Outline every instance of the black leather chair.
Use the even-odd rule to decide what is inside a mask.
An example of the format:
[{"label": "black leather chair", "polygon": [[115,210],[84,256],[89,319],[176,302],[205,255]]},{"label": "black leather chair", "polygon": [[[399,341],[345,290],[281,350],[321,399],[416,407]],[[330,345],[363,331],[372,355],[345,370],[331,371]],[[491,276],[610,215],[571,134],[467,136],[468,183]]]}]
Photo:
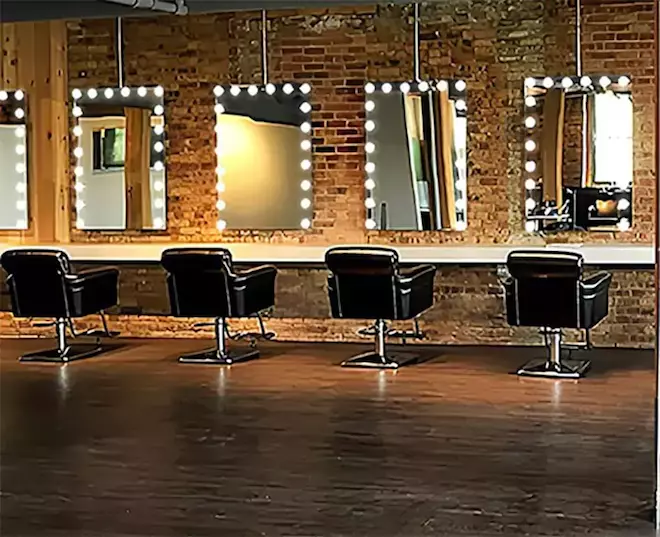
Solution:
[{"label": "black leather chair", "polygon": [[[375,350],[352,358],[342,363],[343,366],[395,369],[417,361],[418,356],[407,354],[391,354],[386,352],[385,341],[387,336],[406,336],[387,329],[386,321],[414,320],[433,305],[434,278],[436,269],[433,265],[422,265],[407,269],[399,268],[398,252],[388,247],[335,247],[326,252],[325,261],[330,273],[328,280],[328,288],[331,310],[333,318],[354,319],[376,319],[375,325],[371,331],[375,336]],[[411,336],[416,337],[422,336],[417,329]]]},{"label": "black leather chair", "polygon": [[[10,292],[13,316],[25,318],[54,318],[57,340],[56,348],[23,355],[21,361],[59,362],[64,363],[92,356],[103,352],[100,337],[118,335],[108,331],[104,310],[118,304],[118,270],[114,268],[96,268],[73,273],[67,253],[59,250],[35,249],[16,249],[3,252],[0,262],[8,275],[7,281]],[[99,313],[103,323],[103,330],[93,330],[78,335],[74,330],[73,319]],[[68,344],[66,335],[67,325],[74,337],[80,335],[96,337],[96,343]]]},{"label": "black leather chair", "polygon": [[257,358],[260,352],[253,348],[241,353],[227,349],[227,337],[229,333],[226,322],[227,318],[258,317],[261,332],[257,334],[240,334],[231,338],[235,339],[256,336],[272,340],[274,333],[266,333],[260,313],[273,307],[275,302],[275,285],[277,270],[272,266],[262,266],[241,272],[234,271],[231,253],[225,248],[173,248],[162,252],[162,264],[167,273],[168,290],[172,314],[178,317],[214,318],[215,336],[215,348],[196,353],[182,356],[178,360],[183,363],[228,365]]},{"label": "black leather chair", "polygon": [[546,339],[550,336],[549,354],[546,359],[534,360],[518,369],[518,375],[557,378],[581,378],[591,366],[589,360],[562,360],[562,329],[578,329],[586,331],[586,348],[591,348],[590,330],[608,315],[608,296],[612,275],[606,272],[600,272],[586,278],[583,277],[583,258],[579,253],[556,251],[521,250],[510,253],[507,260],[508,277],[504,282],[508,323],[513,326],[540,327]]}]

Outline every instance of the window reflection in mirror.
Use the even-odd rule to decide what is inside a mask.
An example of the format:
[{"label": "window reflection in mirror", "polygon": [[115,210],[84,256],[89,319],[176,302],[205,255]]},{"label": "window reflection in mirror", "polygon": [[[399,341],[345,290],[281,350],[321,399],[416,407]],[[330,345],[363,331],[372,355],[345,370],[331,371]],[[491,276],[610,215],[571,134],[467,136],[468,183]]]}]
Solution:
[{"label": "window reflection in mirror", "polygon": [[28,200],[27,196],[28,180],[28,165],[26,95],[22,90],[12,91],[0,90],[0,229],[9,230],[24,230],[28,228]]},{"label": "window reflection in mirror", "polygon": [[166,182],[163,91],[162,87],[148,88],[115,88],[85,91],[75,90],[73,114],[76,119],[74,154],[77,160],[74,172],[75,178],[77,225],[78,229],[95,230],[163,230],[166,226]]},{"label": "window reflection in mirror", "polygon": [[629,229],[632,222],[633,144],[633,107],[630,80],[627,76],[531,78],[525,82],[525,126],[527,133],[525,142],[524,177],[526,193],[527,230],[548,232],[557,231],[608,231]]},{"label": "window reflection in mirror", "polygon": [[435,82],[369,83],[365,86],[366,98],[366,154],[365,176],[367,218],[365,226],[369,229],[392,230],[465,230],[467,225],[467,101],[465,80]]},{"label": "window reflection in mirror", "polygon": [[286,84],[259,86],[216,86],[214,93],[216,97],[216,119],[218,215],[217,228],[222,231],[227,228],[260,230],[310,228],[312,220],[312,162],[310,84]]}]

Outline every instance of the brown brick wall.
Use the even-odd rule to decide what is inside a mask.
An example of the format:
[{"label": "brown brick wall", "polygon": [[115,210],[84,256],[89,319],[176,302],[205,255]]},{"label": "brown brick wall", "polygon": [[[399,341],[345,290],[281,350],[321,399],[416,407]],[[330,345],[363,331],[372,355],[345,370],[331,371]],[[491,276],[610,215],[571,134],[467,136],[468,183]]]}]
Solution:
[{"label": "brown brick wall", "polygon": [[[496,243],[544,243],[544,239],[523,234],[522,141],[522,81],[529,75],[575,74],[574,36],[575,8],[571,1],[521,2],[517,0],[457,0],[422,5],[421,47],[422,77],[462,78],[468,82],[469,127],[468,232],[365,232],[363,199],[363,87],[365,80],[410,79],[413,74],[412,12],[409,7],[377,6],[331,10],[270,12],[269,56],[271,81],[304,80],[313,85],[314,163],[314,229],[310,232],[216,231],[213,85],[224,82],[260,82],[259,13],[125,19],[127,85],[159,83],[166,88],[168,148],[168,238],[180,241],[220,241],[313,243],[362,242],[391,244]],[[626,73],[633,77],[636,128],[634,204],[634,226],[629,233],[562,234],[548,238],[551,242],[651,242],[653,186],[652,1],[628,2],[585,5],[583,17],[584,72]],[[437,305],[426,317],[427,329],[435,342],[529,342],[530,332],[511,331],[505,324],[494,268],[442,267],[437,280]],[[353,323],[328,322],[322,271],[285,269],[280,276],[276,328],[287,339],[343,337],[353,331]],[[652,274],[644,271],[616,271],[611,316],[598,332],[600,340],[612,344],[652,345]],[[69,24],[69,68],[71,88],[116,84],[112,20],[75,21]],[[125,313],[142,312],[146,316],[117,319],[127,333],[162,334],[182,323],[150,314],[164,311],[165,297],[161,276],[151,267],[127,267],[122,273],[122,308]],[[139,233],[108,234],[73,231],[73,241],[128,241],[163,240],[164,236]],[[5,315],[0,321],[6,331],[12,326]]]}]

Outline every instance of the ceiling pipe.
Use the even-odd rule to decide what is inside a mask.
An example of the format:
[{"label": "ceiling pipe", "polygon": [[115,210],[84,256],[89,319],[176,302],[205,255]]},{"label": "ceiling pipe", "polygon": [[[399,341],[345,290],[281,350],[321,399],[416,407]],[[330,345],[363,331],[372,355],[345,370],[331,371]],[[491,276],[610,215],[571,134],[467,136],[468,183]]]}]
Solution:
[{"label": "ceiling pipe", "polygon": [[174,0],[170,1],[162,0],[102,0],[108,3],[123,5],[135,9],[141,9],[173,14],[180,15],[188,15],[188,9],[184,0]]}]

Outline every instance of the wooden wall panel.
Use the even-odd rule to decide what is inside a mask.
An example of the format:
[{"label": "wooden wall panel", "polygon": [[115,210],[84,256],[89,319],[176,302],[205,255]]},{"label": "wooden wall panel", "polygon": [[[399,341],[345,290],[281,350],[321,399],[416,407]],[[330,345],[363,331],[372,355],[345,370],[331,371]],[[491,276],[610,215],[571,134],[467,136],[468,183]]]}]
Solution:
[{"label": "wooden wall panel", "polygon": [[67,31],[65,21],[34,22],[1,24],[2,46],[2,88],[8,90],[23,89],[27,94],[28,142],[28,185],[30,228],[27,232],[2,232],[2,240],[17,238],[21,242],[69,242],[69,195],[70,183],[68,147],[67,70]]}]

